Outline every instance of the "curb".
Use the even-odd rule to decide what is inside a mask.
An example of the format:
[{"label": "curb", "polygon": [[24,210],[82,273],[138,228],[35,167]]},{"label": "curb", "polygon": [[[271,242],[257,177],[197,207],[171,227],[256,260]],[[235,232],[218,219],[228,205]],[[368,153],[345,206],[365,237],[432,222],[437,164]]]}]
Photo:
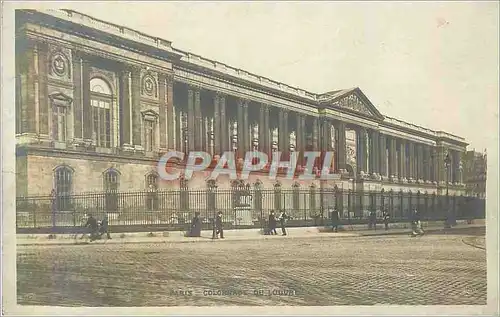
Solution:
[{"label": "curb", "polygon": [[[245,239],[214,239],[208,238],[201,240],[178,240],[170,241],[166,240],[146,241],[127,241],[115,242],[109,243],[114,245],[135,244],[167,244],[190,243],[205,243],[209,242],[214,243],[216,240],[219,243],[239,241],[245,241],[266,240],[275,239],[279,237],[274,238],[268,237],[262,237],[258,236],[254,237]],[[101,241],[91,242],[83,242],[61,243],[17,243],[16,246],[60,246],[73,245],[82,246],[94,244],[95,245],[104,245],[108,243],[102,242]],[[301,239],[316,238],[321,236],[316,235],[302,236],[288,236],[284,239]],[[347,235],[336,236],[332,233],[332,238],[338,239],[343,238],[347,238],[360,237],[361,235],[354,233]]]},{"label": "curb", "polygon": [[[112,239],[119,242],[112,242],[108,244],[119,245],[130,244],[166,244],[189,243],[202,243],[219,241],[219,243],[222,243],[230,241],[248,241],[276,239],[269,236],[257,235],[257,236],[241,239],[242,238],[230,239],[212,239],[208,237],[198,240],[190,240],[187,238],[184,240],[176,240],[170,241],[166,239],[161,240],[161,239],[153,241],[144,240],[140,241],[119,241],[122,239]],[[410,234],[411,230],[407,230],[403,231],[396,231],[388,232],[382,231],[378,233],[372,232],[358,232],[354,231],[338,232],[342,235],[337,235],[333,232],[320,232],[314,235],[296,236],[287,236],[286,239],[305,239],[324,236],[324,237],[328,235],[332,238],[339,239],[343,238],[364,237],[372,237],[391,236],[406,235]],[[103,245],[107,244],[107,240],[100,240],[93,242],[81,242],[72,240],[74,242],[62,243],[61,242],[55,243],[46,243],[42,242],[28,243],[17,243],[16,246],[63,246],[68,245],[82,246],[94,244],[95,245]],[[425,233],[430,234],[447,230],[452,231],[471,228],[473,227],[456,227],[447,229],[441,228],[426,229]],[[465,241],[464,244],[468,244]]]}]

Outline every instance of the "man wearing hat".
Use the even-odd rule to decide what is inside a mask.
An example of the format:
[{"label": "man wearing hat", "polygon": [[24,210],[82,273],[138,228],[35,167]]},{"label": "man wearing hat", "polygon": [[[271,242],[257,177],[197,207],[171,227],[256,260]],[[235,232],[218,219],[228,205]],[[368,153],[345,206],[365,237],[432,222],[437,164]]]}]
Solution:
[{"label": "man wearing hat", "polygon": [[216,238],[218,238],[220,233],[220,238],[223,239],[224,239],[223,228],[222,213],[223,212],[219,211],[216,218]]}]

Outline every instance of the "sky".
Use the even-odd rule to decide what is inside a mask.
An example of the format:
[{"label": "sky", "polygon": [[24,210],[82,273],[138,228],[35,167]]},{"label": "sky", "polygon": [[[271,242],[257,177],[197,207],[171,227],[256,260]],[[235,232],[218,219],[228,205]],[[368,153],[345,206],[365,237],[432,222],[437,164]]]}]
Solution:
[{"label": "sky", "polygon": [[464,137],[470,144],[468,148],[480,151],[498,142],[499,32],[499,2],[311,2],[130,2],[86,2],[58,3],[60,7],[76,10],[106,21],[124,26],[171,41],[175,48],[190,52],[315,93],[320,93],[358,86],[382,114],[436,130],[441,130]]}]

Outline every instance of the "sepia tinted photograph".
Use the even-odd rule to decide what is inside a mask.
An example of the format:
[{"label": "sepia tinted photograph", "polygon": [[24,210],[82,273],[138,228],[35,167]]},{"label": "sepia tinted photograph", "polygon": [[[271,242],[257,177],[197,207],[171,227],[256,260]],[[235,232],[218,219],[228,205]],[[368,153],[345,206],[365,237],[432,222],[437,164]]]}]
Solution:
[{"label": "sepia tinted photograph", "polygon": [[14,219],[4,223],[13,246],[12,305],[19,307],[71,308],[268,307],[267,313],[280,314],[282,309],[325,306],[356,307],[413,306],[416,313],[420,306],[476,306],[478,312],[498,313],[496,283],[499,266],[486,258],[498,256],[497,202],[499,2],[157,2],[70,2],[37,7],[34,3],[9,4],[9,45],[2,52],[4,62],[8,56],[13,74],[3,74],[11,98],[2,100],[3,126],[3,166],[4,198],[3,213]]}]

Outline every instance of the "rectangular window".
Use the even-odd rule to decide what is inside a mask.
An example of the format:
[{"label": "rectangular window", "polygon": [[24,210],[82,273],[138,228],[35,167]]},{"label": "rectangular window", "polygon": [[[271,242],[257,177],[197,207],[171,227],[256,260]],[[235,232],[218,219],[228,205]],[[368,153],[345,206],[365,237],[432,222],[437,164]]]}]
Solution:
[{"label": "rectangular window", "polygon": [[105,101],[97,100],[92,100],[91,103],[92,107],[93,129],[93,137],[95,144],[99,147],[103,147],[107,148],[111,147],[111,128],[110,107],[109,103]]},{"label": "rectangular window", "polygon": [[65,107],[57,107],[57,140],[60,142],[65,142],[67,138],[66,132],[67,134],[66,127],[67,123],[66,122],[66,111]]},{"label": "rectangular window", "polygon": [[155,142],[155,122],[150,120],[145,120],[145,151],[149,152],[153,151],[156,145]]}]

